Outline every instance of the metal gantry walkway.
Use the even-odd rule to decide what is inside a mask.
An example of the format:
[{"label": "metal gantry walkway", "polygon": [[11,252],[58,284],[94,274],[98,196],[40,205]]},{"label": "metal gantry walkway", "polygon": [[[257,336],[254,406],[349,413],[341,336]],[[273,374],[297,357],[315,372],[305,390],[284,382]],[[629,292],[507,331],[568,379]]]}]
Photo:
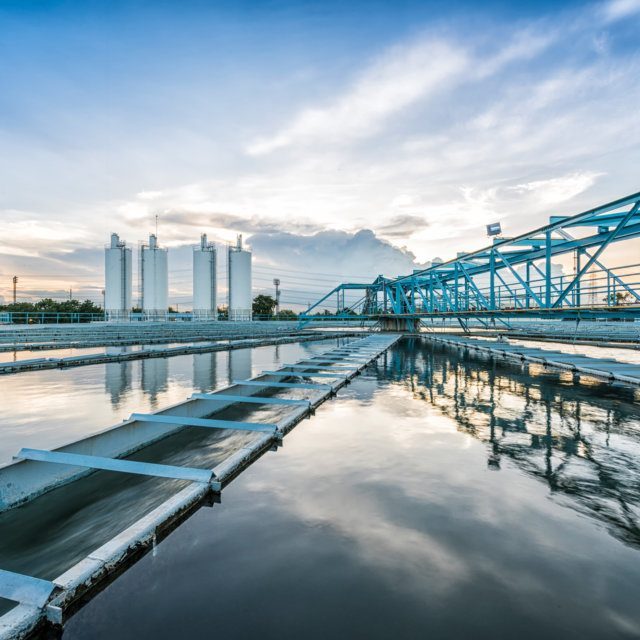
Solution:
[{"label": "metal gantry walkway", "polygon": [[[335,297],[337,317],[351,320],[355,318],[380,320],[388,327],[415,329],[422,318],[445,317],[456,318],[465,329],[470,320],[484,325],[488,318],[500,322],[509,317],[600,318],[640,318],[640,264],[604,266],[602,254],[611,245],[640,238],[640,192],[631,195],[572,216],[551,215],[548,225],[512,238],[495,237],[492,245],[473,252],[460,252],[455,258],[398,278],[378,277],[371,283],[343,283],[330,291],[300,316],[302,322],[316,319],[325,305],[332,305]],[[558,274],[553,261],[559,258],[573,263],[571,272]]]},{"label": "metal gantry walkway", "polygon": [[[275,371],[265,371],[252,379],[235,381],[230,386],[211,393],[195,393],[185,402],[153,414],[135,413],[126,421],[98,434],[51,451],[31,448],[21,449],[14,458],[18,461],[0,469],[0,511],[14,508],[67,483],[76,481],[98,470],[184,480],[188,485],[134,524],[52,581],[0,569],[0,597],[16,602],[16,606],[0,618],[0,640],[28,636],[40,625],[47,623],[61,624],[68,608],[97,583],[124,566],[133,551],[150,546],[156,537],[196,509],[212,493],[220,492],[226,484],[265,452],[279,446],[288,432],[395,343],[401,336],[377,334],[358,339],[319,355],[288,364]],[[253,432],[255,437],[212,469],[169,465],[126,459],[132,451],[143,451],[145,446],[181,429],[197,428]],[[285,410],[277,422],[249,422],[238,420],[221,420],[211,416],[223,408],[239,404],[261,404],[278,406]],[[305,396],[295,398],[278,397],[274,393],[294,391]]]}]

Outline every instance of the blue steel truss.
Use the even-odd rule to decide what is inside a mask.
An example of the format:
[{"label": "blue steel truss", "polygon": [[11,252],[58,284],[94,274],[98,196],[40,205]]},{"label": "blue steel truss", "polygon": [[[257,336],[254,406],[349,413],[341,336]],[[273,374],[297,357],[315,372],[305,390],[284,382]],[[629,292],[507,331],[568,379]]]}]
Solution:
[{"label": "blue steel truss", "polygon": [[[300,316],[303,321],[316,320],[322,307],[335,297],[337,301],[337,317],[353,320],[355,316],[364,319],[454,317],[464,324],[468,318],[505,318],[510,316],[611,317],[632,317],[640,314],[640,265],[635,264],[611,269],[602,264],[601,255],[609,245],[640,236],[640,192],[573,216],[551,216],[549,224],[533,231],[513,238],[495,238],[493,244],[475,252],[458,254],[456,258],[393,280],[379,275],[372,283],[343,283],[331,290]],[[552,259],[568,255],[574,257],[572,274],[554,275]],[[345,294],[353,298],[354,291],[358,296],[357,302],[345,306]]]}]

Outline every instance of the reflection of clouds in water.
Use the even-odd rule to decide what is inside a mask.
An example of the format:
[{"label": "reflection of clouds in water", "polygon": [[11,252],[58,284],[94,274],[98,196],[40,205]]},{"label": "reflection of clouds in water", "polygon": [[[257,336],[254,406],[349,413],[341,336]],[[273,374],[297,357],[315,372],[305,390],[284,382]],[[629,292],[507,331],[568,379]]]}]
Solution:
[{"label": "reflection of clouds in water", "polygon": [[[358,555],[365,563],[384,570],[390,580],[413,578],[406,586],[407,591],[426,590],[425,595],[432,595],[432,587],[440,593],[468,576],[463,562],[454,551],[447,548],[426,532],[403,526],[386,518],[383,509],[374,496],[367,496],[356,490],[350,491],[342,489],[339,495],[330,491],[314,492],[310,486],[303,484],[295,487],[271,486],[255,481],[250,488],[256,491],[265,492],[278,503],[278,508],[288,511],[298,519],[315,526],[327,527],[355,544]],[[437,588],[429,580],[438,581]]]},{"label": "reflection of clouds in water", "polygon": [[[504,554],[520,557],[521,552],[518,533],[534,512],[548,518],[557,516],[542,486],[528,502],[522,499],[522,486],[516,481],[510,487],[499,486],[500,504],[495,504],[489,488],[469,491],[468,484],[479,487],[485,482],[500,484],[478,464],[478,444],[456,431],[455,423],[432,408],[412,401],[410,392],[397,388],[388,388],[378,394],[374,406],[362,406],[355,400],[337,401],[319,412],[303,438],[297,438],[287,462],[287,473],[301,480],[294,485],[253,478],[246,486],[274,501],[277,508],[288,512],[309,525],[325,527],[354,543],[356,556],[368,566],[375,567],[394,586],[420,598],[445,596],[452,589],[460,588],[478,574],[489,576],[500,583],[542,592],[549,586],[533,575],[520,576],[518,567],[505,567]],[[460,553],[461,538],[472,535],[479,525],[501,535],[500,527],[517,533],[504,542],[500,555],[490,556],[469,548],[465,554]],[[522,536],[542,549],[548,543],[543,533],[527,530]],[[398,403],[410,404],[412,416],[399,422],[396,411]],[[460,464],[460,452],[477,464]],[[309,471],[309,459],[315,460],[315,467]],[[452,527],[460,532],[451,536]]]},{"label": "reflection of clouds in water", "polygon": [[[440,593],[468,577],[465,564],[446,542],[410,524],[403,524],[388,511],[387,497],[369,489],[379,484],[392,483],[393,487],[404,492],[409,484],[413,485],[407,493],[431,499],[434,493],[421,482],[420,461],[413,460],[403,469],[398,469],[396,460],[384,455],[392,448],[402,457],[414,449],[423,427],[420,415],[414,415],[415,426],[403,424],[403,430],[389,430],[395,415],[395,402],[384,395],[380,399],[381,406],[364,407],[356,401],[346,400],[332,404],[329,415],[315,417],[323,422],[312,426],[315,436],[297,441],[295,455],[287,463],[294,467],[296,477],[303,477],[307,481],[291,486],[253,479],[247,484],[252,490],[266,494],[277,501],[278,507],[315,526],[327,526],[356,544],[359,557],[365,562],[384,570],[390,580],[411,578],[406,590],[425,590],[433,597],[432,589]],[[351,428],[354,414],[370,435],[365,448],[352,439],[342,443],[340,432]],[[321,464],[325,482],[318,483],[317,473],[305,474],[310,456],[303,449],[313,450],[313,458]],[[444,420],[433,430],[444,431]],[[331,485],[340,485],[339,491],[331,492]],[[336,455],[335,449],[342,444],[346,446]],[[359,470],[354,478],[354,468]],[[390,434],[394,441],[389,443]]]},{"label": "reflection of clouds in water", "polygon": [[[553,559],[559,552],[555,541],[573,535],[577,546],[561,550],[563,561],[554,569],[564,576],[568,558],[583,563],[582,548],[597,539],[597,530],[576,528],[576,512],[605,521],[617,537],[633,541],[633,514],[640,493],[630,496],[639,474],[625,463],[636,451],[638,412],[628,401],[634,397],[625,389],[601,394],[602,387],[576,386],[570,376],[528,376],[525,368],[500,369],[499,375],[486,361],[460,363],[455,354],[443,352],[436,356],[427,345],[412,351],[398,346],[376,370],[383,384],[361,377],[341,393],[343,397],[320,408],[304,438],[294,439],[287,465],[300,480],[296,485],[252,479],[249,487],[275,501],[277,507],[314,526],[325,527],[355,544],[355,555],[367,565],[379,569],[385,580],[420,597],[436,598],[479,577],[544,598],[549,589],[547,577],[531,570],[529,555],[522,553],[521,542],[526,539],[530,556],[541,554]],[[485,456],[497,456],[499,473],[478,461]],[[627,524],[622,523],[618,512],[619,503],[629,508]],[[486,553],[487,536],[496,542],[496,553]],[[531,474],[548,482],[532,484]]]},{"label": "reflection of clouds in water", "polygon": [[[538,367],[521,367],[474,356],[460,359],[456,351],[424,345],[421,356],[414,358],[410,352],[397,350],[388,372],[402,387],[455,421],[458,429],[484,443],[488,450],[488,466],[497,471],[507,462],[544,481],[552,491],[555,501],[605,523],[613,535],[636,547],[640,543],[640,525],[637,518],[640,508],[640,443],[638,439],[640,416],[635,401],[637,390],[621,386],[615,386],[584,378],[578,384],[570,374],[549,373]],[[414,379],[408,380],[406,374],[409,370],[415,373]]]}]

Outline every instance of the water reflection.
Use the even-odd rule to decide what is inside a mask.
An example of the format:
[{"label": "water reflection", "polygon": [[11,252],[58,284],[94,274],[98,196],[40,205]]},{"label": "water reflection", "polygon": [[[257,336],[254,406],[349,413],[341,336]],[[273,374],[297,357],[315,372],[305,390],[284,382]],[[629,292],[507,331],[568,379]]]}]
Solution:
[{"label": "water reflection", "polygon": [[583,514],[602,522],[614,536],[633,546],[640,547],[640,411],[636,403],[638,390],[587,379],[578,380],[571,373],[551,373],[536,365],[516,365],[476,355],[466,356],[442,346],[418,341],[407,341],[379,365],[379,377],[411,389],[415,397],[423,399],[457,422],[458,429],[487,444],[487,466],[497,471],[505,464],[513,464],[547,484],[555,499]]},{"label": "water reflection", "polygon": [[241,380],[253,377],[252,376],[252,350],[250,349],[229,350],[229,365],[228,369],[229,373],[229,384],[234,380]]},{"label": "water reflection", "polygon": [[218,355],[215,351],[210,353],[194,354],[193,359],[193,385],[194,389],[203,392],[211,391],[216,385],[216,360]]},{"label": "water reflection", "polygon": [[141,385],[142,389],[149,397],[151,405],[155,409],[158,405],[158,395],[167,390],[168,386],[169,362],[168,358],[149,358],[141,361]]},{"label": "water reflection", "polygon": [[132,388],[132,362],[126,361],[105,364],[105,391],[110,397],[111,403],[114,408],[118,408],[124,397]]}]

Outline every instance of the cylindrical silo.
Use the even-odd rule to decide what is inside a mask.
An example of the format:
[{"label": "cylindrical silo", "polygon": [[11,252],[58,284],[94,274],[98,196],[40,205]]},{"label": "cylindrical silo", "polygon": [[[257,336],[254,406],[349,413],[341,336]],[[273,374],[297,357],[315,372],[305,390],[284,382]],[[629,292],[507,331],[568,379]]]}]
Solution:
[{"label": "cylindrical silo", "polygon": [[199,247],[194,248],[193,257],[193,318],[201,320],[217,319],[216,272],[216,251],[214,243],[208,243],[206,234],[202,234]]},{"label": "cylindrical silo", "polygon": [[251,266],[252,254],[242,248],[242,236],[239,234],[236,246],[230,246],[228,253],[228,285],[229,295],[228,316],[230,321],[248,321],[252,319],[252,273]]},{"label": "cylindrical silo", "polygon": [[105,248],[105,281],[104,302],[106,318],[110,320],[122,320],[127,319],[132,303],[132,253],[131,248],[127,247],[125,242],[120,240],[118,234],[112,232],[110,245]]},{"label": "cylindrical silo", "polygon": [[157,238],[153,233],[149,238],[149,243],[140,246],[140,270],[142,311],[147,319],[165,319],[168,309],[168,250],[158,247]]}]

